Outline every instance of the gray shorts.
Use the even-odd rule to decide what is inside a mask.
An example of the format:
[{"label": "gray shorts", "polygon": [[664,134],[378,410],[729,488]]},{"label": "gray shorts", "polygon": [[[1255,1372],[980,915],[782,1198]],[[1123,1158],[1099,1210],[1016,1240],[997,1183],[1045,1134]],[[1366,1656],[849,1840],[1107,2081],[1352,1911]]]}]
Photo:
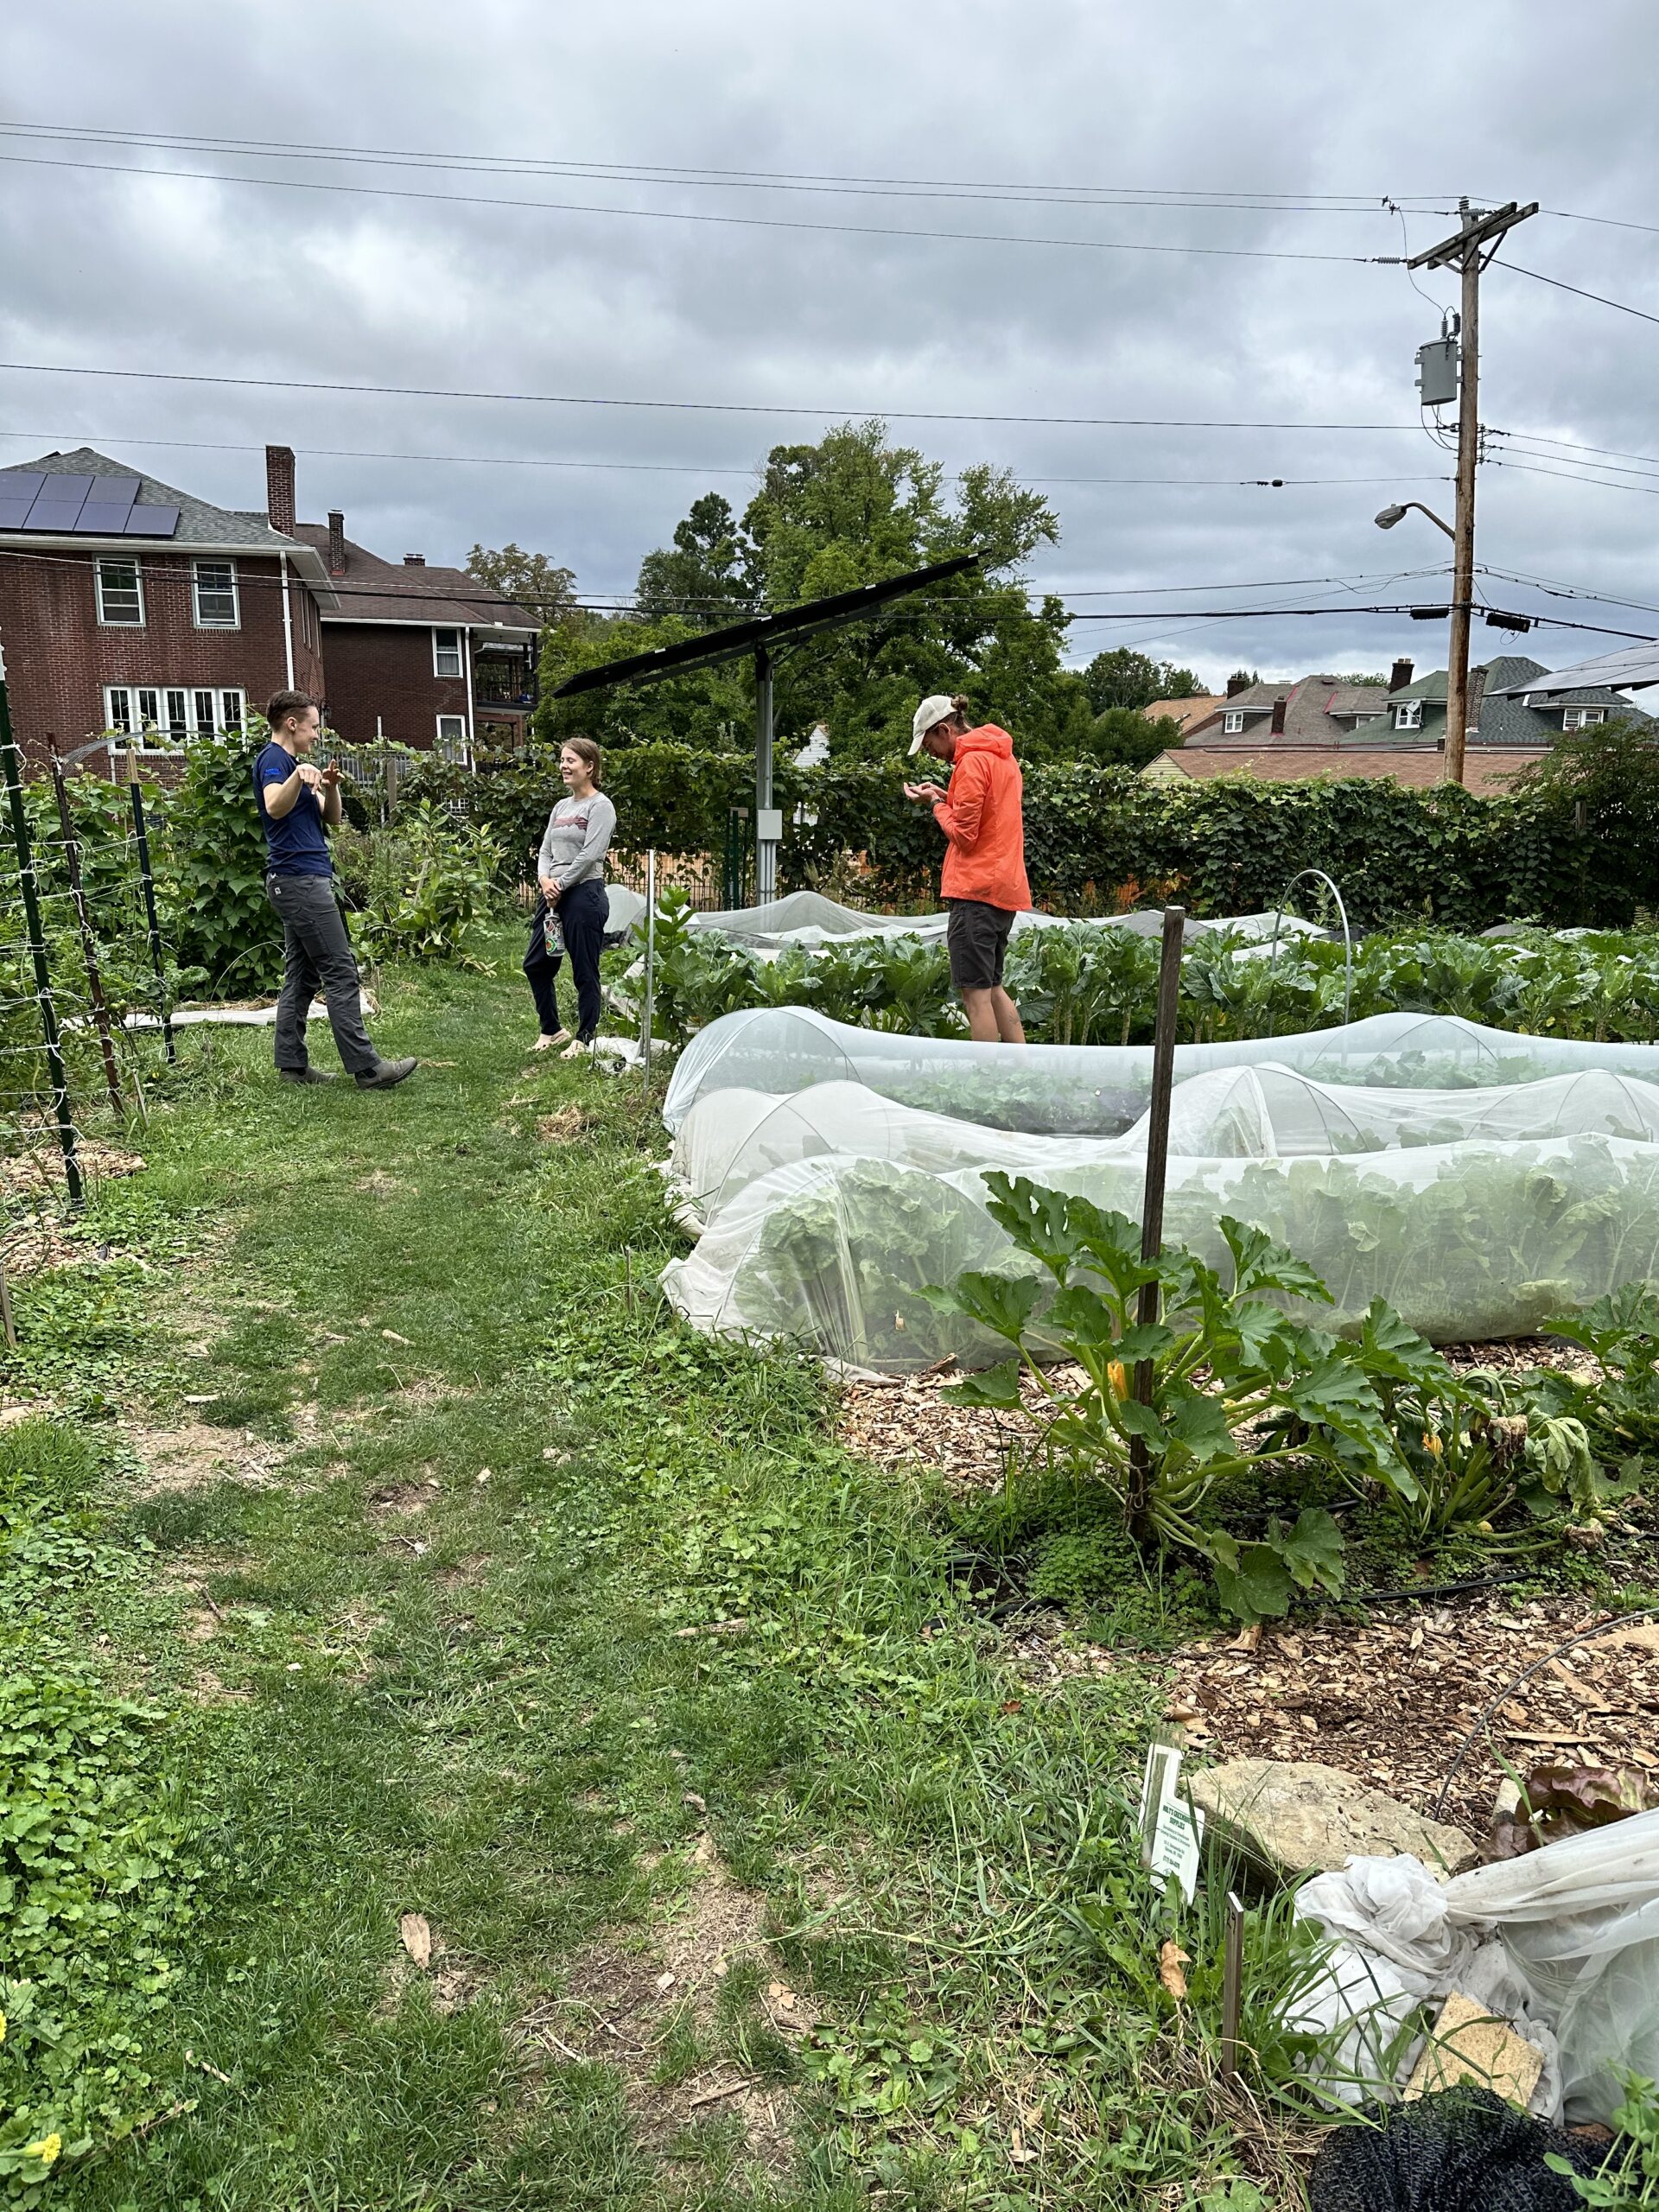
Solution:
[{"label": "gray shorts", "polygon": [[958,992],[994,988],[1002,983],[1007,946],[1015,913],[979,900],[957,899],[947,901],[949,916],[946,936],[951,982]]}]

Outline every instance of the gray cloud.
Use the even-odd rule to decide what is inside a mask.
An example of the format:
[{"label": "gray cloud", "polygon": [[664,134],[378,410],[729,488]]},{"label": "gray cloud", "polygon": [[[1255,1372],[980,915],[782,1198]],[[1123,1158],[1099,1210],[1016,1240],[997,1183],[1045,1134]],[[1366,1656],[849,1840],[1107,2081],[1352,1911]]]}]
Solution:
[{"label": "gray cloud", "polygon": [[[1316,622],[1172,620],[1164,609],[1432,598],[1445,540],[1417,516],[1383,537],[1370,519],[1395,493],[1449,505],[1449,462],[1417,426],[1412,359],[1453,288],[1392,268],[768,229],[137,176],[8,162],[0,213],[0,347],[6,359],[773,406],[1399,423],[1382,432],[1173,430],[894,423],[894,433],[955,467],[988,458],[1028,478],[1375,478],[1265,490],[1230,484],[1052,484],[1065,535],[1035,575],[1068,595],[1151,585],[1135,623],[1078,622],[1077,653],[1130,639],[1217,677],[1240,659],[1276,674],[1443,658],[1440,628],[1358,613]],[[317,182],[830,224],[1372,256],[1401,251],[1401,223],[1375,202],[1459,194],[1643,221],[1656,198],[1649,108],[1659,27],[1640,0],[1610,0],[1576,16],[1484,0],[1464,7],[1190,0],[1181,9],[1067,0],[925,0],[807,12],[736,0],[573,10],[488,0],[461,13],[435,0],[292,0],[281,10],[67,0],[0,33],[11,120],[502,157],[1040,184],[1360,196],[1373,207],[1350,213],[980,203],[915,196],[771,192],[0,142],[44,160],[289,175]],[[813,434],[803,419],[183,387],[4,372],[0,461],[87,437],[228,505],[259,504],[266,438],[296,445],[304,512],[342,505],[363,542],[450,561],[512,537],[570,563],[588,592],[626,590],[640,558],[710,483],[739,503],[771,442]],[[1485,285],[1483,416],[1503,429],[1655,453],[1648,371],[1659,330],[1498,269]],[[1553,462],[1499,442],[1482,482],[1480,557],[1493,565],[1656,603],[1649,489],[1617,490],[1528,471]],[[1659,312],[1651,238],[1548,215],[1523,227],[1508,257]],[[1641,630],[1659,621],[1503,584],[1492,597]],[[517,467],[323,457],[324,448],[506,458]],[[1558,664],[1597,648],[1596,639],[1541,631],[1535,650]],[[1408,218],[1414,250],[1451,226],[1426,211]],[[524,456],[652,467],[530,467]]]}]

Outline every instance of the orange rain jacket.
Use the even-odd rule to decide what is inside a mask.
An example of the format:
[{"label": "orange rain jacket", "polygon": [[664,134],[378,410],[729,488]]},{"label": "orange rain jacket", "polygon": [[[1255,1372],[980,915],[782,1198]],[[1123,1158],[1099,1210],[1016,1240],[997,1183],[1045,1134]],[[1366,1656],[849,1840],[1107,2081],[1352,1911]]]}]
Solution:
[{"label": "orange rain jacket", "polygon": [[957,738],[950,779],[944,797],[933,806],[934,815],[948,842],[940,887],[944,899],[976,900],[1016,913],[1031,906],[1025,863],[1021,803],[1022,780],[1008,734],[995,725],[984,725]]}]

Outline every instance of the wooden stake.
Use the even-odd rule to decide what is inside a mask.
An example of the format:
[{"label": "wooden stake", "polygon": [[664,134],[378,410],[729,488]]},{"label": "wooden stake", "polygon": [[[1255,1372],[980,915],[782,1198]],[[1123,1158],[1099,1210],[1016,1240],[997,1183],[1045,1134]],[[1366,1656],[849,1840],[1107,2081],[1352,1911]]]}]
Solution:
[{"label": "wooden stake", "polygon": [[[1161,1252],[1174,1053],[1185,914],[1180,906],[1166,906],[1164,911],[1146,1160],[1141,1249],[1142,1262],[1154,1262]],[[1131,1533],[1138,1541],[1149,1534],[1150,1456],[1145,1439],[1136,1436],[1130,1441],[1130,1477],[1126,1507]],[[1160,1295],[1156,1281],[1144,1285],[1139,1294],[1136,1319],[1141,1325],[1150,1325],[1159,1319]],[[1148,1359],[1135,1363],[1132,1395],[1141,1404],[1151,1403],[1154,1365]]]}]

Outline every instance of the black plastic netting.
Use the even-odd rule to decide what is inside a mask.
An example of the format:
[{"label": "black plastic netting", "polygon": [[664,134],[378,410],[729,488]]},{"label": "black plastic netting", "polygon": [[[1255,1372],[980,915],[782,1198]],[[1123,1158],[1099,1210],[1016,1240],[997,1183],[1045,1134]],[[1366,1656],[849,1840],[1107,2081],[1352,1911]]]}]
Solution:
[{"label": "black plastic netting", "polygon": [[1311,2212],[1581,2212],[1582,2202],[1568,2179],[1545,2166],[1546,2153],[1559,2153],[1586,2176],[1596,2172],[1607,2147],[1585,2142],[1515,2110],[1489,2089],[1458,2088],[1395,2107],[1366,2107],[1360,2118],[1364,2124],[1344,2126],[1327,2139],[1316,2158],[1308,2181]]}]

